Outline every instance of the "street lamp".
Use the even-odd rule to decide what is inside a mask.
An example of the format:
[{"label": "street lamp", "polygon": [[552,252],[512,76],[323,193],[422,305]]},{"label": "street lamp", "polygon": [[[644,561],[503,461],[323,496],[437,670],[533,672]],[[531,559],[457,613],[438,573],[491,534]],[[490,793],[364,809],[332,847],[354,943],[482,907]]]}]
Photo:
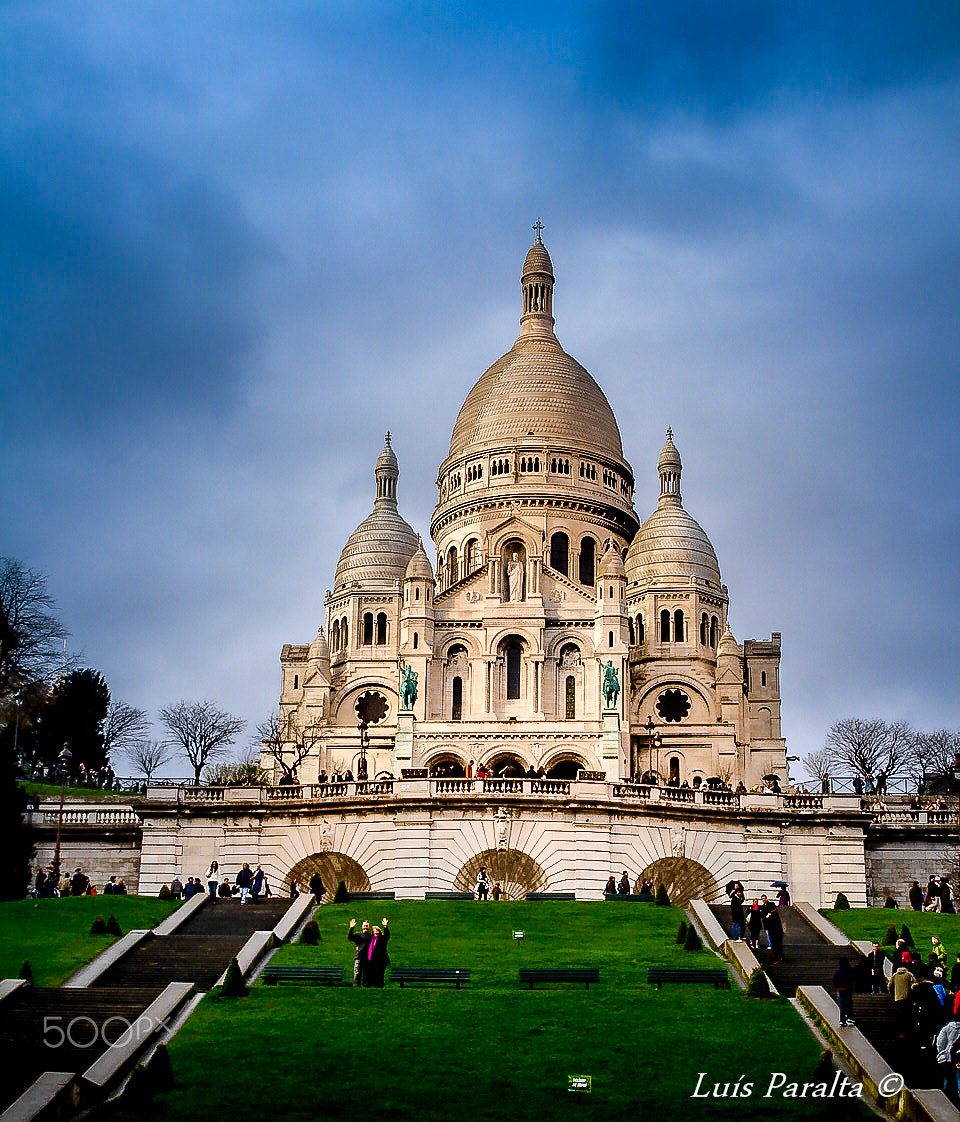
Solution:
[{"label": "street lamp", "polygon": [[15,766],[19,767],[18,744],[18,739],[20,716],[21,707],[23,699],[23,694],[22,689],[18,689],[14,699],[16,707],[15,741],[14,746],[14,758]]},{"label": "street lamp", "polygon": [[362,716],[358,726],[360,737],[360,746],[359,761],[357,767],[357,780],[364,781],[368,778],[368,768],[366,754],[369,743],[368,723]]},{"label": "street lamp", "polygon": [[58,813],[57,828],[53,866],[55,884],[60,885],[60,855],[62,822],[67,774],[67,769],[72,755],[66,743],[57,757],[60,766],[61,776],[61,788]]},{"label": "street lamp", "polygon": [[[646,722],[646,729],[648,740],[648,762],[649,770],[653,772],[656,777],[656,782],[659,783],[659,753],[662,742],[662,737],[659,731],[655,731],[654,721],[652,715],[648,715]],[[653,754],[655,748],[657,755],[656,769],[653,768]]]}]

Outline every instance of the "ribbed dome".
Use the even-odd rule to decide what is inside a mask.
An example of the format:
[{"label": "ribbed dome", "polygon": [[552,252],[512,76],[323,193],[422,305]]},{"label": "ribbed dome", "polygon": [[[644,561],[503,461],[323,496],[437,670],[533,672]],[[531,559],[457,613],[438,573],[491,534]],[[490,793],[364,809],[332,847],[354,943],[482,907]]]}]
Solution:
[{"label": "ribbed dome", "polygon": [[679,452],[673,441],[672,429],[668,427],[666,435],[666,442],[661,452],[658,463],[658,468],[661,474],[667,471],[678,471],[682,469],[682,464]]},{"label": "ribbed dome", "polygon": [[544,273],[554,278],[552,261],[546,248],[538,238],[530,248],[524,261],[523,272],[524,276],[531,273]]},{"label": "ribbed dome", "polygon": [[402,580],[418,545],[418,536],[394,508],[384,506],[375,509],[356,529],[350,536],[340,556],[336,572],[334,590],[339,591],[353,581],[370,582]]},{"label": "ribbed dome", "polygon": [[329,652],[328,645],[323,631],[322,626],[318,629],[318,635],[310,645],[308,656],[311,660],[317,660],[329,662]]},{"label": "ribbed dome", "polygon": [[459,413],[451,439],[449,457],[490,446],[501,446],[524,440],[532,433],[535,439],[622,459],[622,443],[615,416],[602,390],[584,367],[569,356],[555,339],[521,336],[510,350],[483,374],[469,393]]},{"label": "ribbed dome", "polygon": [[721,584],[720,570],[715,552],[705,531],[678,503],[664,502],[643,524],[630,545],[626,559],[626,571],[629,584],[645,584],[657,578],[679,579],[684,580],[691,576],[708,581],[718,588]]},{"label": "ribbed dome", "polygon": [[425,580],[433,583],[434,577],[432,567],[421,542],[418,538],[418,547],[407,566],[405,574],[406,579]]}]

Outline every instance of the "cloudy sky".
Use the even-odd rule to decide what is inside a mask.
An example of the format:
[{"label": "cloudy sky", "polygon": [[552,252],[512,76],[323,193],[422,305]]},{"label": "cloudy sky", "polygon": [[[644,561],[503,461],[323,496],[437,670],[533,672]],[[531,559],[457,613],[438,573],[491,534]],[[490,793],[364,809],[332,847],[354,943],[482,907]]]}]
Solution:
[{"label": "cloudy sky", "polygon": [[373,465],[388,427],[401,463],[400,511],[427,539],[437,474],[459,406],[478,376],[517,336],[519,271],[538,214],[555,264],[557,336],[602,385],[619,420],[643,518],[657,505],[656,459],[669,423],[684,460],[684,503],[712,537],[731,596],[730,620],[737,639],[783,632],[783,727],[792,755],[817,748],[829,723],[850,714],[908,720],[921,727],[960,726],[960,456],[958,392],[960,240],[960,14],[954,2],[773,5],[767,3],[416,4],[412,3],[5,3],[0,10],[0,416],[0,551],[44,572],[76,649],[107,677],[114,694],[151,712],[176,699],[209,697],[256,724],[278,696],[280,645],[314,637],[343,542],[373,505]]}]

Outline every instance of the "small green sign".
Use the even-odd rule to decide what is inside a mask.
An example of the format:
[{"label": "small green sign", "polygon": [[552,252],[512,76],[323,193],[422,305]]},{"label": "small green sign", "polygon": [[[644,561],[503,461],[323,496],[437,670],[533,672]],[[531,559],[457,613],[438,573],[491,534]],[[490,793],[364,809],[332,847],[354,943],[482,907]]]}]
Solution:
[{"label": "small green sign", "polygon": [[592,1089],[592,1076],[586,1075],[568,1075],[568,1092],[591,1093]]}]

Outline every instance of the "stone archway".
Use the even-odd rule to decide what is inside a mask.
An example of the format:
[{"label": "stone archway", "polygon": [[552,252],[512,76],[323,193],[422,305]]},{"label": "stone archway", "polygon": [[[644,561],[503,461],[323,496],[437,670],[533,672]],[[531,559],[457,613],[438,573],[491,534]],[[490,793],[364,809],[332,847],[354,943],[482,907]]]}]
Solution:
[{"label": "stone archway", "polygon": [[641,872],[640,877],[653,883],[655,892],[658,885],[663,884],[673,905],[684,906],[692,900],[703,899],[709,902],[718,902],[724,900],[724,894],[712,873],[703,865],[689,858],[683,857],[665,857],[654,861]]},{"label": "stone archway", "polygon": [[333,900],[339,881],[343,879],[348,893],[371,891],[370,880],[364,870],[353,858],[339,852],[319,852],[311,855],[301,860],[292,868],[283,881],[282,890],[287,895],[292,882],[296,881],[302,893],[309,890],[309,883],[315,873],[319,873],[325,889],[323,901],[329,903]]},{"label": "stone archway", "polygon": [[482,852],[469,859],[458,872],[454,884],[455,891],[474,891],[480,867],[485,866],[492,884],[499,884],[503,896],[510,899],[522,899],[527,892],[545,892],[548,886],[546,874],[536,861],[520,851],[512,849],[491,849]]}]

